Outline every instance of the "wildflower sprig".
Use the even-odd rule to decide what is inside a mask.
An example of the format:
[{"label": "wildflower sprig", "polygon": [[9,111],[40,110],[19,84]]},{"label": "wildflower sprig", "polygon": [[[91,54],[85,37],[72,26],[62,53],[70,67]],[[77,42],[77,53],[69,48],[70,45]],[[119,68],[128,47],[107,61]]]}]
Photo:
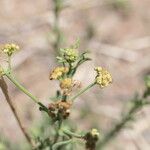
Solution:
[{"label": "wildflower sprig", "polygon": [[37,98],[31,94],[28,90],[17,81],[12,72],[11,63],[11,58],[13,54],[19,50],[19,46],[15,44],[11,43],[12,44],[4,44],[6,45],[2,46],[1,51],[7,55],[8,59],[8,66],[7,68],[3,68],[1,65],[0,70],[0,75],[3,76],[7,77],[17,88],[31,98],[31,100],[32,100],[36,103],[40,105],[40,103],[38,99],[39,98]]},{"label": "wildflower sprig", "polygon": [[70,96],[75,89],[81,87],[81,85],[80,81],[75,80],[74,77],[76,71],[80,65],[87,61],[91,60],[87,55],[88,52],[84,52],[80,54],[78,50],[79,44],[77,41],[76,43],[68,48],[62,49],[61,50],[61,55],[57,58],[59,62],[61,65],[57,67],[56,67],[50,72],[49,79],[52,80],[57,80],[59,83],[60,88],[56,93],[56,98],[54,102],[52,102],[47,106],[46,106],[39,101],[38,98],[33,95],[23,86],[17,81],[12,72],[11,61],[11,57],[18,49],[19,51],[19,46],[18,46],[14,44],[6,44],[2,49],[2,50],[8,57],[8,67],[4,69],[0,66],[0,76],[4,76],[8,78],[18,89],[24,93],[29,97],[37,104],[39,105],[40,112],[41,111],[42,111],[46,112],[53,122],[57,124],[58,128],[56,129],[56,133],[53,140],[48,142],[41,141],[39,146],[35,147],[36,150],[40,147],[45,147],[45,144],[41,144],[44,143],[48,143],[49,145],[52,149],[56,149],[59,147],[73,142],[73,138],[78,138],[86,141],[85,142],[86,148],[93,149],[91,150],[95,149],[95,146],[98,139],[99,134],[96,129],[90,131],[83,135],[80,135],[71,131],[69,131],[63,130],[63,135],[67,135],[70,139],[65,141],[60,141],[60,137],[62,136],[59,131],[62,130],[62,125],[64,120],[65,120],[70,116],[71,108],[73,104],[73,100],[75,99],[98,83],[102,87],[108,86],[111,83],[112,79],[110,73],[105,70],[101,68],[101,70],[97,68],[97,74],[95,78],[91,84],[85,88],[81,89],[78,93],[71,97]]}]

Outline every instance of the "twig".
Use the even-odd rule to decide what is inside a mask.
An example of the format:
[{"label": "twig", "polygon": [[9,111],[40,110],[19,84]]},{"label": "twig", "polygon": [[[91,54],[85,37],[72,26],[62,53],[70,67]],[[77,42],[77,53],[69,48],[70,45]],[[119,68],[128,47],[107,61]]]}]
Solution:
[{"label": "twig", "polygon": [[15,84],[15,86],[28,96],[36,103],[39,103],[38,99],[34,96],[26,89],[13,77],[10,73],[5,72],[6,77],[13,83]]},{"label": "twig", "polygon": [[56,132],[57,132],[55,137],[54,140],[54,144],[57,143],[57,142],[59,138],[59,132],[61,128],[62,124],[62,123],[61,119],[58,123],[58,127]]},{"label": "twig", "polygon": [[83,139],[83,135],[78,134],[68,130],[64,129],[61,130],[65,133],[65,134],[70,136],[73,137],[81,139]]},{"label": "twig", "polygon": [[73,101],[82,94],[88,90],[96,84],[95,82],[91,84],[82,90],[78,92],[80,93],[78,93],[69,100],[72,100]]},{"label": "twig", "polygon": [[139,110],[144,106],[149,104],[149,102],[145,101],[146,100],[142,98],[142,99],[135,98],[133,105],[129,110],[127,114],[120,120],[121,121],[117,123],[105,136],[101,141],[98,146],[99,148],[100,149],[101,149],[112,139],[126,126],[126,124],[134,119],[135,115],[137,112]]},{"label": "twig", "polygon": [[67,141],[64,141],[57,143],[53,145],[52,150],[57,150],[57,148],[59,148],[61,146],[72,143],[74,141],[71,139]]},{"label": "twig", "polygon": [[13,113],[20,128],[26,139],[32,148],[33,148],[33,145],[31,137],[29,136],[27,132],[23,126],[19,117],[16,111],[14,104],[13,104],[11,99],[8,93],[8,88],[6,83],[4,79],[2,78],[4,77],[0,78],[0,86],[5,97],[7,102],[11,109]]}]

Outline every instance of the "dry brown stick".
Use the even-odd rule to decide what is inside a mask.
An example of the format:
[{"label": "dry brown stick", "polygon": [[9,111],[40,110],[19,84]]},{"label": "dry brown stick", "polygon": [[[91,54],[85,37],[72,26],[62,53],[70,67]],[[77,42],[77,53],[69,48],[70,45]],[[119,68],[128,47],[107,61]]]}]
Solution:
[{"label": "dry brown stick", "polygon": [[33,145],[31,137],[29,136],[27,132],[23,126],[19,117],[16,111],[14,104],[13,104],[11,99],[8,93],[8,88],[6,83],[3,77],[1,77],[0,80],[0,86],[5,97],[7,102],[11,109],[16,119],[16,121],[17,121],[20,128],[26,139],[32,148],[33,148]]}]

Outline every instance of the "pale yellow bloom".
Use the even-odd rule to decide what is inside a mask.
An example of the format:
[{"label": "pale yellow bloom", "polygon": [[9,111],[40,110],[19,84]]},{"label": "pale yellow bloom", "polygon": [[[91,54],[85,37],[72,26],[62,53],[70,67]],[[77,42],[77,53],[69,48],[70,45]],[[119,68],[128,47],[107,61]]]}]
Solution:
[{"label": "pale yellow bloom", "polygon": [[50,78],[49,76],[50,80],[56,79],[59,79],[61,77],[66,73],[68,73],[69,69],[66,67],[56,67],[50,74]]},{"label": "pale yellow bloom", "polygon": [[99,137],[100,134],[99,133],[97,129],[92,129],[91,131],[91,135],[94,137]]},{"label": "pale yellow bloom", "polygon": [[67,78],[63,80],[60,82],[60,87],[63,89],[71,89],[73,85],[73,80],[71,78]]},{"label": "pale yellow bloom", "polygon": [[95,68],[96,73],[97,71],[97,75],[95,79],[96,84],[100,85],[101,88],[108,86],[111,82],[112,84],[112,77],[110,73],[105,69],[101,67],[96,67],[98,68]]},{"label": "pale yellow bloom", "polygon": [[13,44],[6,44],[2,47],[2,51],[9,56],[10,56],[15,52],[19,50],[19,46],[15,44],[11,43]]}]

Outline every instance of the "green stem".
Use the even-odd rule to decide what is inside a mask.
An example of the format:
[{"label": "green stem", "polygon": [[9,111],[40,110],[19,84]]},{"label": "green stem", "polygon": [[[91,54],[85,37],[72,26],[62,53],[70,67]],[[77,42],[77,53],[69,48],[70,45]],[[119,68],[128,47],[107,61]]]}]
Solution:
[{"label": "green stem", "polygon": [[57,132],[54,140],[54,144],[57,143],[57,142],[59,138],[59,132],[61,128],[62,124],[62,120],[61,119],[58,123],[58,127],[56,132]]},{"label": "green stem", "polygon": [[138,110],[141,109],[143,105],[138,105],[134,104],[134,106],[132,106],[126,115],[122,118],[120,122],[119,122],[114,126],[115,127],[111,129],[105,136],[101,141],[98,146],[99,148],[99,150],[103,149],[104,146],[107,145],[108,142],[112,140],[115,136],[117,136],[120,131],[124,128],[127,123],[131,121]]},{"label": "green stem", "polygon": [[64,133],[70,136],[72,136],[76,138],[83,138],[83,136],[76,133],[74,133],[68,130],[64,129],[62,129]]},{"label": "green stem", "polygon": [[11,56],[8,56],[8,67],[10,71],[12,70],[11,65]]},{"label": "green stem", "polygon": [[94,86],[96,83],[95,82],[91,84],[79,92],[74,96],[70,99],[73,101],[74,100],[79,96]]},{"label": "green stem", "polygon": [[31,146],[32,149],[34,146],[33,142],[30,136],[24,127],[19,116],[18,115],[18,114],[12,100],[11,100],[10,96],[8,92],[8,87],[4,79],[2,77],[0,80],[0,86],[5,97],[7,102],[11,109],[13,114],[14,114],[16,120],[20,128],[26,139]]},{"label": "green stem", "polygon": [[6,77],[13,83],[14,83],[16,87],[28,96],[36,103],[39,103],[38,99],[34,96],[26,89],[13,77],[10,73],[5,72]]},{"label": "green stem", "polygon": [[68,144],[70,144],[73,140],[71,138],[70,140],[61,142],[59,142],[53,145],[52,150],[56,150],[61,146]]}]

